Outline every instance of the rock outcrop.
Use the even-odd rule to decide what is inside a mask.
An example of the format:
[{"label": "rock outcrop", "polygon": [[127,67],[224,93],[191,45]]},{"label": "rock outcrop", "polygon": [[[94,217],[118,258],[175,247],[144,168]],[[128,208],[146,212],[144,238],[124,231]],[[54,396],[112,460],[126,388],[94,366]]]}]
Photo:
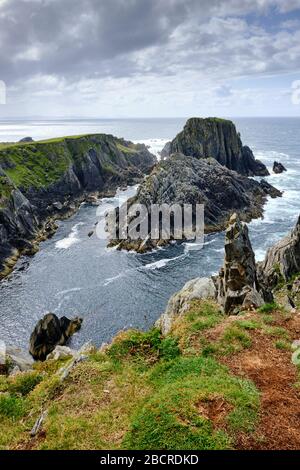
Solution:
[{"label": "rock outcrop", "polygon": [[237,308],[244,309],[263,306],[264,300],[259,292],[260,289],[257,277],[255,257],[249,237],[247,225],[240,221],[235,213],[231,218],[225,236],[225,256],[224,265],[216,279],[217,288],[218,292],[217,296],[218,302],[223,306],[225,314],[232,312]]},{"label": "rock outcrop", "polygon": [[186,283],[182,290],[173,295],[169,301],[166,310],[162,316],[157,320],[156,325],[161,330],[164,335],[168,334],[171,330],[175,320],[186,312],[190,307],[190,302],[194,299],[215,301],[219,304],[224,314],[235,314],[243,310],[252,310],[262,306],[267,301],[273,301],[272,293],[259,283],[257,273],[257,266],[255,262],[255,257],[249,237],[247,225],[240,220],[236,213],[231,218],[225,236],[225,255],[224,264],[218,275],[210,278],[196,278]]},{"label": "rock outcrop", "polygon": [[191,301],[197,299],[204,299],[215,300],[217,296],[217,292],[215,284],[212,278],[196,278],[186,283],[182,290],[172,296],[169,301],[165,313],[157,320],[156,325],[162,332],[165,335],[169,333],[172,327],[173,322],[178,316],[183,315],[188,308]]},{"label": "rock outcrop", "polygon": [[19,140],[20,143],[29,143],[34,142],[34,139],[33,138],[28,136],[29,137],[25,137]]},{"label": "rock outcrop", "polygon": [[273,167],[273,171],[275,174],[279,174],[285,172],[283,171],[287,171],[287,170],[282,163],[275,161],[274,162]]},{"label": "rock outcrop", "polygon": [[20,372],[24,372],[32,369],[34,361],[30,355],[25,351],[17,347],[13,346],[7,345],[2,341],[0,339],[0,374],[7,375],[13,375]]},{"label": "rock outcrop", "polygon": [[[273,197],[281,196],[281,192],[277,190],[266,182],[260,183],[239,174],[224,167],[214,159],[198,159],[180,154],[174,154],[167,159],[162,161],[156,166],[151,174],[141,185],[136,196],[127,204],[142,204],[147,207],[150,214],[150,204],[181,204],[191,204],[195,212],[196,204],[204,204],[204,218],[206,232],[217,231],[225,229],[231,215],[236,212],[246,221],[262,216],[263,212],[263,206],[269,194]],[[131,240],[129,236],[128,240],[114,240],[112,244],[119,244],[119,249],[134,249],[138,251],[145,251],[161,244],[162,240]],[[149,225],[149,235],[151,230],[151,219]]]},{"label": "rock outcrop", "polygon": [[285,282],[291,279],[291,277],[299,273],[300,273],[300,218],[299,216],[295,228],[285,237],[268,250],[264,261],[258,265],[260,279],[261,277],[264,281],[269,287],[274,287],[283,281]]},{"label": "rock outcrop", "polygon": [[265,165],[260,161],[256,160],[250,148],[242,145],[240,136],[237,132],[235,126],[232,121],[215,118],[209,118],[205,119],[199,118],[191,118],[186,123],[183,130],[172,141],[167,143],[161,154],[164,159],[173,153],[180,153],[200,159],[211,157],[216,159],[222,165],[243,175],[250,176],[267,176],[269,173]]},{"label": "rock outcrop", "polygon": [[40,142],[29,142],[12,145],[2,146],[0,150],[0,277],[7,275],[20,253],[32,254],[36,248],[31,242],[39,237],[41,229],[46,237],[55,227],[45,227],[45,222],[52,217],[64,217],[72,213],[83,199],[92,192],[104,192],[113,190],[122,185],[134,184],[142,180],[145,173],[149,173],[156,161],[155,157],[148,151],[145,145],[132,143],[109,135],[97,134],[71,138],[64,138]]},{"label": "rock outcrop", "polygon": [[49,313],[44,316],[37,324],[31,335],[29,352],[35,360],[39,360],[44,361],[50,353],[54,350],[57,345],[65,345],[72,335],[81,328],[82,320],[81,318],[77,317],[71,320],[65,317],[59,319],[56,315]]}]

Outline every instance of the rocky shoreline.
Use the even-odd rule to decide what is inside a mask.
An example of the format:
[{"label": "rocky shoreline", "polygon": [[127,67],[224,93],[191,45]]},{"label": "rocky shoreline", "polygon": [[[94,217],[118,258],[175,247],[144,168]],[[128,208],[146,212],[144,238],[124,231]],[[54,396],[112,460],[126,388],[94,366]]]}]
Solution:
[{"label": "rocky shoreline", "polygon": [[[176,204],[182,207],[186,204],[192,205],[192,212],[193,226],[196,227],[196,207],[198,203],[204,205],[204,221],[206,233],[221,231],[225,229],[231,215],[236,212],[242,220],[248,222],[253,219],[263,217],[263,208],[268,196],[274,198],[279,197],[283,194],[263,179],[259,182],[248,177],[259,176],[268,176],[269,172],[265,165],[254,157],[253,153],[249,147],[243,145],[239,134],[232,121],[215,118],[191,118],[186,123],[183,130],[172,141],[167,143],[161,154],[162,160],[156,165],[151,173],[140,186],[136,196],[128,202],[128,209],[140,204],[146,207],[148,212],[148,222],[144,218],[143,222],[148,223],[148,237],[117,237],[111,240],[110,246],[117,246],[118,249],[133,250],[139,253],[143,253],[164,245],[173,240],[178,241],[172,232],[174,225],[171,220],[171,236],[168,240],[162,233],[162,228],[158,237],[151,237],[151,205],[161,206],[165,204],[169,206]],[[190,239],[184,234],[180,240]],[[118,210],[115,217],[118,219]],[[133,216],[130,222],[135,221]]]},{"label": "rocky shoreline", "polygon": [[149,172],[157,161],[144,145],[131,143],[112,136],[100,134],[50,140],[50,141],[13,144],[0,148],[0,279],[8,275],[21,255],[31,255],[36,253],[40,242],[52,236],[57,228],[56,220],[67,218],[76,212],[82,202],[93,202],[96,196],[110,195],[120,186],[137,183],[143,180],[144,174]]}]

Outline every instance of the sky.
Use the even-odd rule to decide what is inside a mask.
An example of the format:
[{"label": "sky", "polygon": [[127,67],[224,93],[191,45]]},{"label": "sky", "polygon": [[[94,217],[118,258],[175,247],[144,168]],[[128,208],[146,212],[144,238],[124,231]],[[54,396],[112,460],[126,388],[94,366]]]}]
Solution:
[{"label": "sky", "polygon": [[6,93],[6,104],[0,104],[0,118],[25,117],[93,117],[98,118],[155,117],[226,116],[300,116],[300,0],[0,0],[0,103]]}]

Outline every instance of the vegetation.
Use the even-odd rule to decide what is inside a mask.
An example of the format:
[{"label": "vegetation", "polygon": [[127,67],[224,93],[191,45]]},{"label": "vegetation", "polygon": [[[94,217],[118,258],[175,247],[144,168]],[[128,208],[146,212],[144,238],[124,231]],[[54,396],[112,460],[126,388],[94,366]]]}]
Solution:
[{"label": "vegetation", "polygon": [[5,176],[1,176],[0,185],[0,200],[9,194],[9,185],[14,185],[25,190],[31,187],[38,188],[46,187],[58,181],[68,169],[70,165],[81,166],[83,160],[92,148],[99,156],[104,172],[116,175],[120,159],[127,158],[136,154],[137,150],[134,145],[127,144],[124,140],[108,135],[100,134],[93,135],[83,135],[51,139],[37,142],[0,144],[0,166],[5,172]]},{"label": "vegetation", "polygon": [[[10,377],[0,377],[0,449],[17,448],[62,449],[235,449],[241,437],[253,436],[258,426],[261,402],[259,390],[251,380],[242,374],[236,374],[228,367],[227,362],[253,348],[253,334],[262,336],[263,349],[267,341],[281,355],[291,350],[289,332],[282,326],[283,314],[279,311],[264,316],[268,319],[273,316],[274,324],[266,323],[261,313],[241,314],[235,318],[224,317],[215,302],[193,301],[185,315],[176,319],[171,333],[164,338],[156,327],[147,332],[132,330],[120,333],[105,350],[94,351],[85,362],[78,364],[65,382],[61,383],[56,373],[69,359],[36,363],[34,371]],[[29,432],[43,409],[49,411],[41,432],[36,438],[30,438]]]}]

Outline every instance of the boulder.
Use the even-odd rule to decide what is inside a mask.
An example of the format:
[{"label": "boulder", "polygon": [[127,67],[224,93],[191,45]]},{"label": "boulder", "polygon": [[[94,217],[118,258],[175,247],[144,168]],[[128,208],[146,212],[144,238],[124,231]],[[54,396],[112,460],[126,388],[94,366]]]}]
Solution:
[{"label": "boulder", "polygon": [[264,281],[269,287],[274,288],[279,283],[283,281],[285,282],[291,279],[291,277],[299,273],[300,271],[300,217],[299,215],[295,228],[285,237],[268,250],[264,261],[258,265],[259,277],[260,278],[264,279]]},{"label": "boulder", "polygon": [[275,161],[274,160],[273,168],[273,172],[277,174],[279,174],[285,171],[287,171],[285,167],[284,167],[282,163]]},{"label": "boulder", "polygon": [[55,348],[50,354],[48,354],[46,359],[49,360],[56,360],[63,359],[69,357],[74,357],[77,352],[77,351],[65,346],[58,345]]},{"label": "boulder", "polygon": [[265,165],[260,161],[256,160],[250,148],[242,145],[240,135],[236,130],[235,126],[232,121],[218,118],[191,118],[186,123],[183,130],[173,139],[171,143],[167,143],[161,154],[164,159],[173,153],[180,153],[200,159],[211,157],[215,158],[220,164],[243,175],[250,176],[267,176],[269,173]]},{"label": "boulder", "polygon": [[227,227],[225,238],[225,256],[224,265],[216,279],[218,294],[218,301],[223,307],[225,313],[232,313],[238,308],[246,309],[252,307],[256,308],[261,306],[265,302],[259,292],[259,286],[257,278],[256,269],[255,257],[249,237],[247,225],[240,221],[235,213],[230,219],[228,229]]},{"label": "boulder", "polygon": [[44,316],[37,324],[30,338],[30,347],[29,352],[35,360],[45,360],[48,355],[54,350],[57,345],[65,345],[71,336],[80,329],[83,320],[81,318],[77,317],[71,320],[66,317],[58,318],[55,314],[49,313]]},{"label": "boulder", "polygon": [[31,356],[25,351],[19,348],[20,347],[6,345],[4,341],[0,341],[0,373],[4,374],[13,375],[18,372],[22,372],[26,371],[31,370],[34,362]]},{"label": "boulder", "polygon": [[184,313],[188,308],[191,301],[195,299],[205,299],[216,300],[216,288],[212,278],[196,278],[186,283],[181,291],[173,295],[169,301],[165,313],[157,320],[156,325],[162,332],[165,335],[169,333],[172,327],[174,320]]}]

